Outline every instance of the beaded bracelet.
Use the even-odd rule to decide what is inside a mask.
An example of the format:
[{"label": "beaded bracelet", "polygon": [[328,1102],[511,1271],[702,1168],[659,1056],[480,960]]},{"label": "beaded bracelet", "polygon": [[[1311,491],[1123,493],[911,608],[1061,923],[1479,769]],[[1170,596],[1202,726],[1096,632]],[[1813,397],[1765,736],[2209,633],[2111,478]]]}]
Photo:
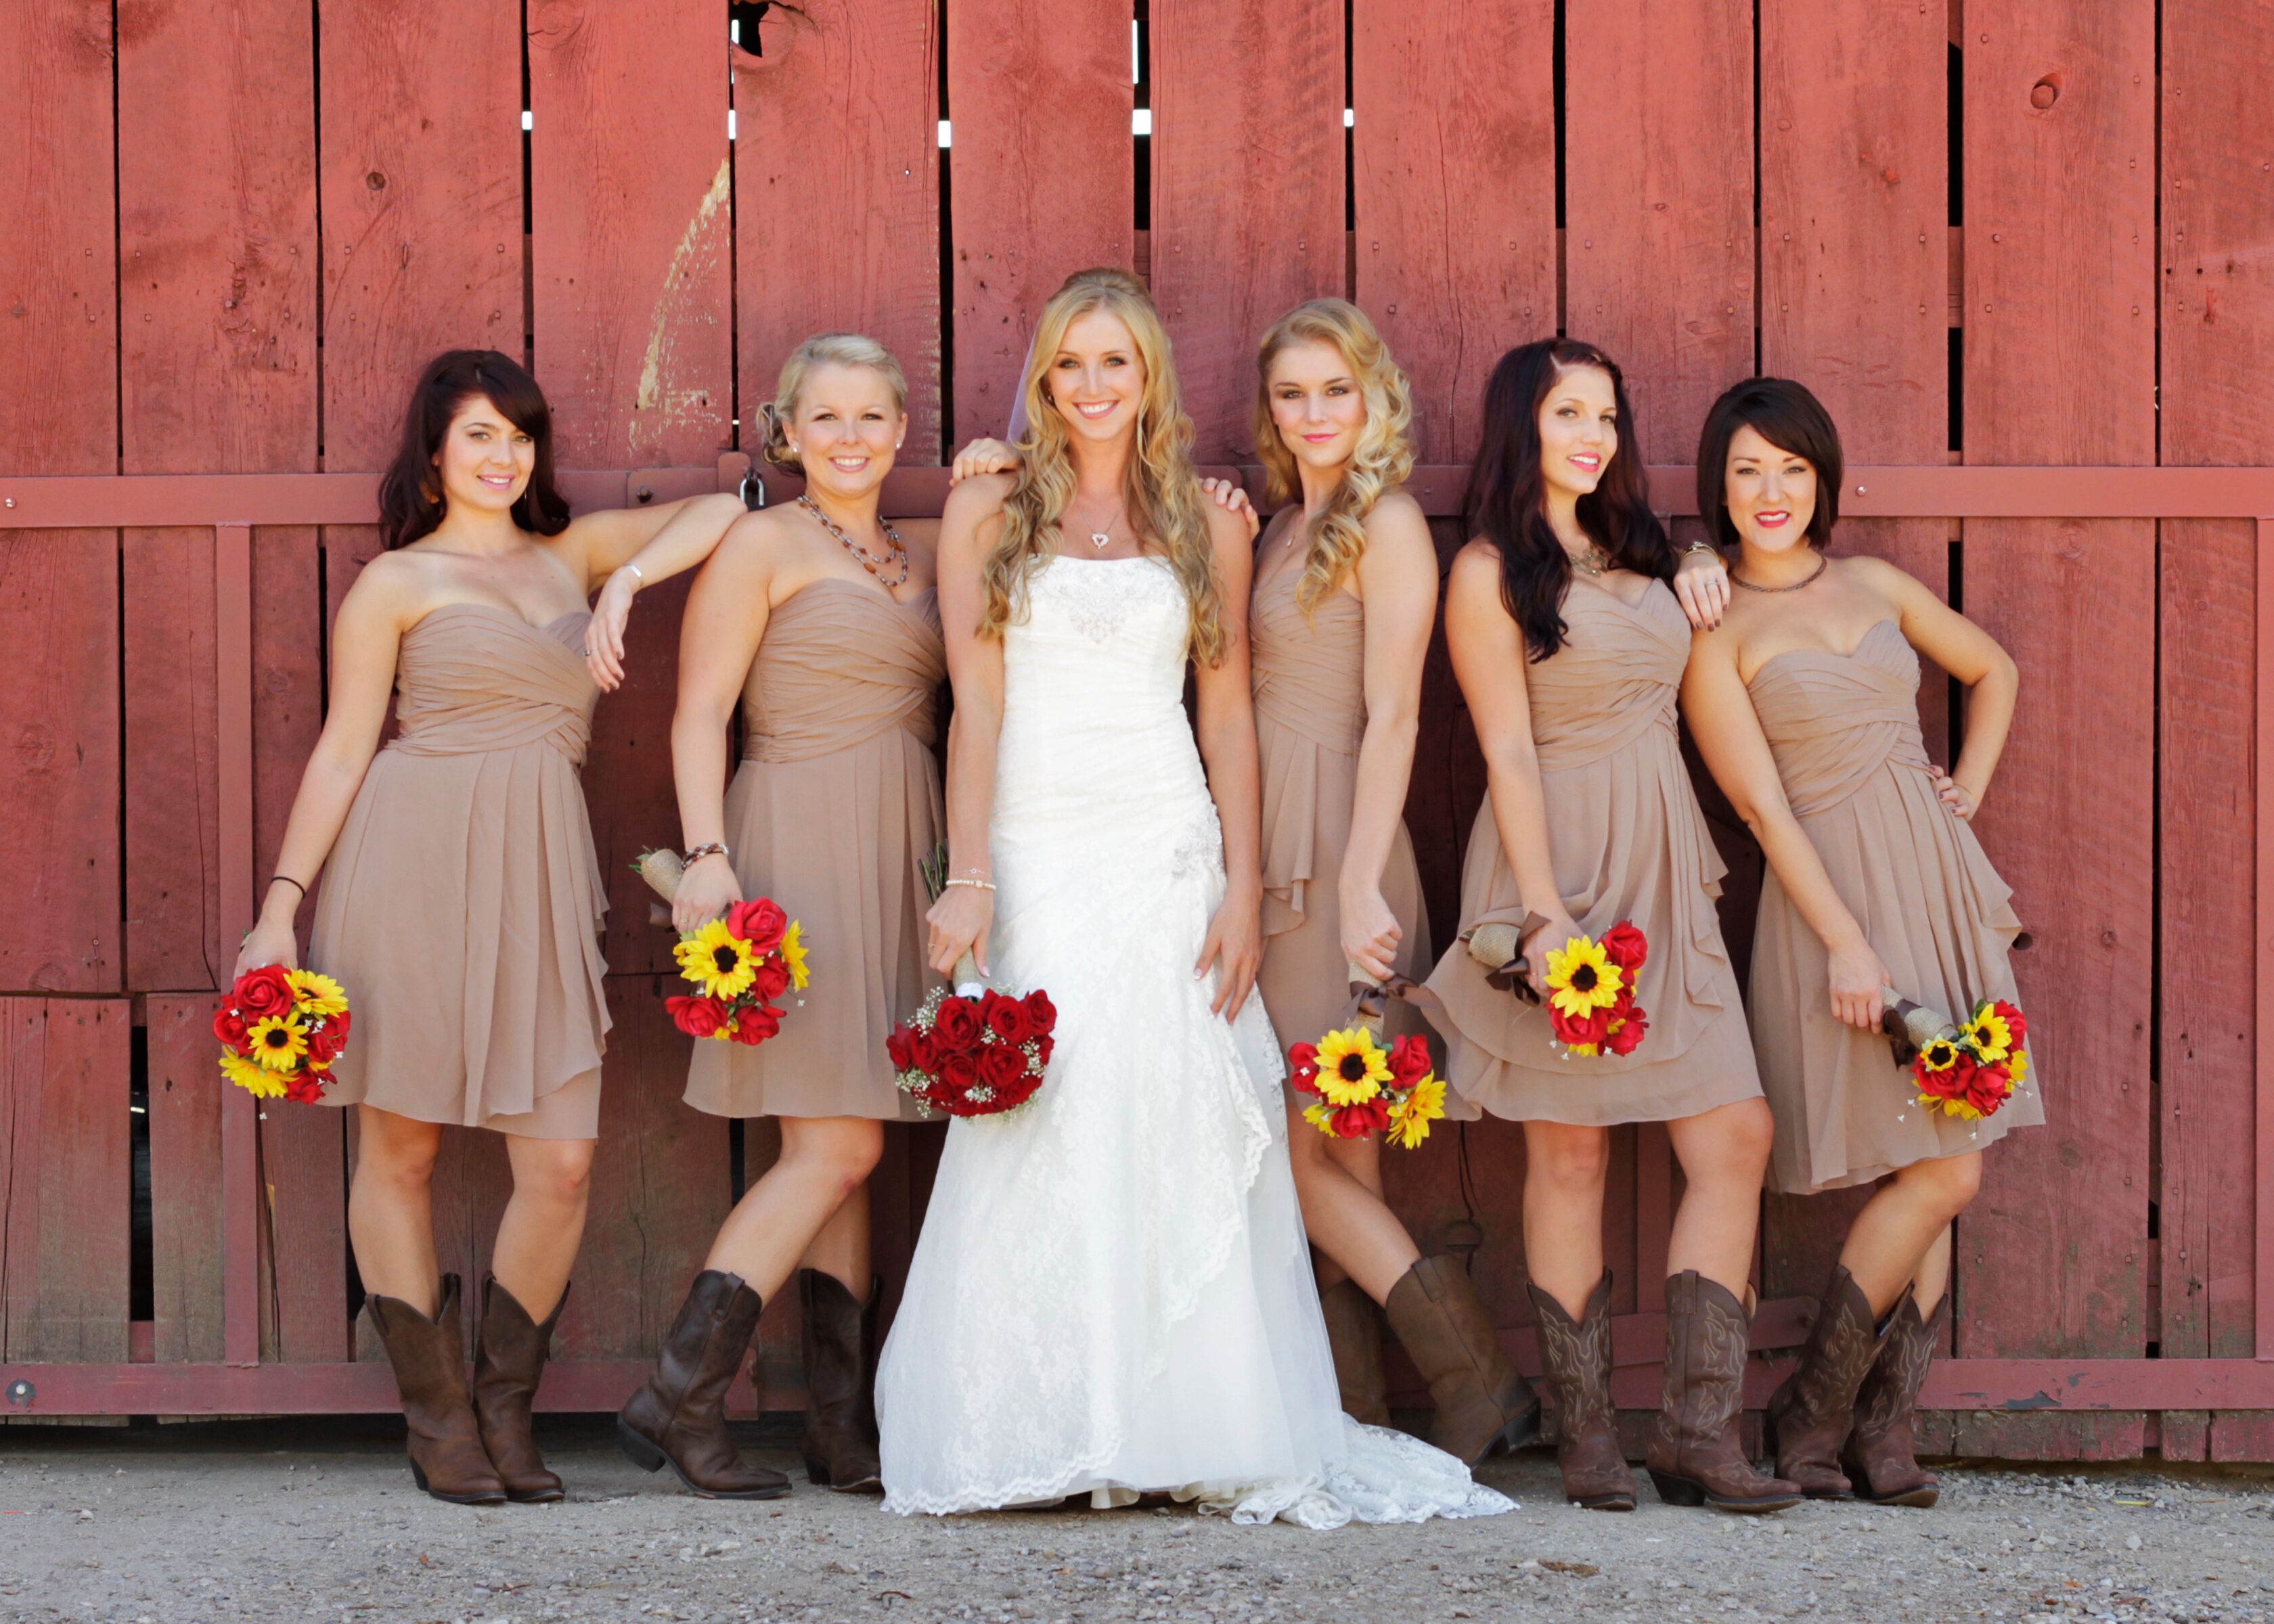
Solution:
[{"label": "beaded bracelet", "polygon": [[943,883],[945,887],[963,886],[979,889],[991,892],[997,890],[996,883],[988,880],[959,876],[950,876]]},{"label": "beaded bracelet", "polygon": [[683,867],[691,867],[697,862],[711,855],[729,857],[728,847],[722,842],[711,842],[696,847],[683,853],[681,859]]}]

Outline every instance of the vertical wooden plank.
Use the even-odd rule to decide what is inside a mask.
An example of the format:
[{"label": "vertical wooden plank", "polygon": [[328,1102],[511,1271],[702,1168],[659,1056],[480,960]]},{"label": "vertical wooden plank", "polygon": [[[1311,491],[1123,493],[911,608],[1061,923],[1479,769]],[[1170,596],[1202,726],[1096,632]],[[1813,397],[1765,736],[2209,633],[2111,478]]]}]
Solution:
[{"label": "vertical wooden plank", "polygon": [[[0,737],[11,741],[0,764],[0,870],[13,876],[11,905],[0,918],[0,988],[87,992],[121,987],[117,535],[110,531],[15,531],[0,538]],[[13,469],[46,475],[117,472],[117,322],[111,7],[87,0],[26,0],[0,34],[0,195],[10,199],[9,229],[0,233],[0,435]]]},{"label": "vertical wooden plank", "polygon": [[[219,15],[181,3],[132,8],[120,21],[119,237],[123,470],[131,473],[313,470],[317,461],[315,146],[312,11],[285,0],[255,0]],[[139,988],[213,988],[229,968],[214,888],[219,871],[215,803],[211,532],[200,530],[130,530],[124,539],[124,710],[130,783],[126,817],[129,983]],[[317,689],[319,626],[308,617],[260,643],[256,696]]]},{"label": "vertical wooden plank", "polygon": [[801,340],[819,330],[865,332],[893,351],[909,380],[911,422],[901,460],[913,464],[937,462],[941,447],[937,13],[931,0],[819,0],[799,8],[776,6],[764,17],[761,56],[735,52],[737,297],[744,447],[757,447],[757,404],[772,399],[781,360]]},{"label": "vertical wooden plank", "polygon": [[1150,282],[1174,342],[1185,405],[1197,428],[1196,453],[1202,462],[1252,462],[1255,347],[1267,326],[1304,299],[1345,292],[1346,267],[1344,8],[1331,0],[1155,0],[1149,11],[1153,95]]},{"label": "vertical wooden plank", "polygon": [[222,1107],[224,1085],[215,1059],[220,1049],[212,1034],[213,999],[209,995],[158,996],[147,998],[154,1356],[159,1362],[215,1362],[224,1357],[222,1183]]},{"label": "vertical wooden plank", "polygon": [[[2002,521],[1965,525],[1963,606],[2013,652],[2023,673],[2022,705],[1996,787],[1977,826],[2037,940],[2016,965],[2047,1091],[2047,1128],[2015,1137],[1989,1161],[1983,1196],[1959,1227],[1955,1341],[1960,1356],[2138,1356],[2145,1351],[2153,929],[2154,526],[2147,522]],[[2057,0],[1965,19],[1965,427],[1969,462],[2136,464],[2155,461],[2154,13],[2118,0]],[[1964,1453],[2097,1458],[2137,1455],[2144,1440],[2138,1413],[2053,1417],[1972,1413],[1954,1427]]]},{"label": "vertical wooden plank", "polygon": [[13,1361],[109,1362],[127,1359],[131,1177],[131,1005],[124,1000],[12,998],[0,999],[0,1140],[9,1154],[0,1167],[0,1359]]},{"label": "vertical wooden plank", "polygon": [[1556,316],[1554,0],[1474,0],[1418,8],[1377,0],[1354,0],[1351,48],[1357,229],[1353,298],[1367,309],[1413,383],[1416,442],[1423,462],[1464,462],[1475,455],[1485,378],[1505,349],[1554,331]]},{"label": "vertical wooden plank", "polygon": [[604,1069],[599,1150],[593,1173],[585,1242],[557,1340],[563,1357],[640,1359],[652,1356],[733,1199],[727,1120],[694,1110],[681,1102],[692,1041],[676,1030],[663,1010],[666,988],[658,976],[612,976],[606,991],[614,1025]]},{"label": "vertical wooden plank", "polygon": [[[2255,1157],[2255,964],[2233,945],[2254,937],[2254,897],[2234,881],[2253,868],[2257,806],[2251,755],[2237,747],[2238,707],[2256,689],[2261,563],[2257,527],[2249,521],[2172,521],[2161,524],[2158,915],[2165,962],[2191,966],[2187,975],[2159,979],[2158,1101],[2161,1276],[2159,1345],[2164,1357],[2249,1357],[2268,1304],[2255,1301],[2255,1206],[2272,1200],[2267,1167]],[[2263,385],[2274,367],[2274,275],[2263,252],[2274,234],[2274,117],[2255,66],[2274,51],[2274,13],[2196,0],[2167,0],[2162,8],[2160,457],[2166,466],[2264,462],[2274,440],[2274,407]],[[2162,1418],[2165,1455],[2261,1460],[2274,1456],[2274,1415],[2167,1412]]]},{"label": "vertical wooden plank", "polygon": [[946,0],[947,101],[955,136],[950,154],[953,333],[953,439],[1001,433],[1009,421],[1031,325],[1043,301],[1069,274],[1094,266],[1131,264],[1134,234],[1131,10],[1124,0]]},{"label": "vertical wooden plank", "polygon": [[[1946,19],[1939,9],[1874,4],[1864,0],[1768,0],[1760,7],[1761,371],[1799,380],[1826,402],[1853,462],[1931,464],[1943,461],[1948,439]],[[1770,1298],[1819,1293],[1856,1214],[1871,1192],[1866,1189],[1807,1197],[1765,1198],[1762,1292]],[[1948,524],[1941,520],[1848,520],[1841,526],[1840,547],[1886,558],[1948,597]],[[1743,909],[1728,931],[1741,964],[1748,963],[1760,858],[1743,826],[1729,817],[1717,824],[1734,870],[1725,906]],[[1931,752],[1945,750],[1943,683],[1931,673],[1920,689]]]},{"label": "vertical wooden plank", "polygon": [[[680,3],[645,9],[586,0],[547,0],[531,10],[532,287],[536,370],[553,407],[561,465],[610,468],[708,464],[732,441],[731,163],[727,137],[728,65],[723,21],[715,6]],[[606,951],[616,971],[668,969],[668,936],[647,925],[648,891],[629,868],[639,850],[676,839],[677,819],[667,760],[683,581],[645,597],[630,633],[626,683],[599,708],[584,777],[597,845],[610,894]]]},{"label": "vertical wooden plank", "polygon": [[1570,9],[1565,27],[1565,324],[1571,336],[1599,343],[1623,365],[1640,421],[1643,450],[1654,464],[1688,462],[1707,406],[1721,387],[1754,370],[1753,17],[1747,0],[1616,0],[1616,4]]}]

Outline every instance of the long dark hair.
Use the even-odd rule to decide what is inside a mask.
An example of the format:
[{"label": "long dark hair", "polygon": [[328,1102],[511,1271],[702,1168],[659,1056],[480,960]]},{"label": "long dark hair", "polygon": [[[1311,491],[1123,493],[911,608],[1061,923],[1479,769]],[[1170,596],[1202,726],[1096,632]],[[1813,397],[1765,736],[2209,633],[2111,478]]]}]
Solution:
[{"label": "long dark hair", "polygon": [[1464,509],[1471,535],[1490,539],[1501,554],[1502,603],[1523,631],[1530,659],[1545,660],[1559,650],[1568,633],[1561,611],[1571,578],[1570,560],[1547,520],[1538,412],[1557,378],[1575,367],[1598,367],[1613,381],[1619,443],[1595,491],[1578,499],[1576,517],[1589,537],[1607,552],[1615,566],[1660,580],[1671,580],[1676,562],[1668,532],[1649,507],[1645,468],[1634,416],[1620,369],[1599,348],[1581,341],[1550,338],[1513,348],[1498,361],[1486,386],[1481,446],[1472,468]]},{"label": "long dark hair", "polygon": [[379,494],[383,545],[392,551],[433,533],[446,514],[444,492],[435,460],[454,417],[470,397],[485,396],[508,421],[531,436],[536,447],[531,477],[510,511],[515,521],[525,531],[546,537],[560,534],[570,521],[569,507],[554,485],[550,406],[534,379],[519,365],[495,350],[456,350],[439,354],[424,367],[406,408],[398,450],[381,479]]},{"label": "long dark hair", "polygon": [[1717,547],[1737,546],[1742,540],[1726,507],[1726,468],[1730,443],[1740,426],[1750,426],[1774,447],[1808,461],[1817,473],[1816,503],[1805,537],[1819,551],[1828,546],[1838,516],[1838,499],[1844,476],[1844,455],[1834,419],[1813,394],[1798,382],[1781,378],[1756,377],[1732,386],[1716,400],[1705,419],[1697,462],[1698,504],[1712,541]]}]

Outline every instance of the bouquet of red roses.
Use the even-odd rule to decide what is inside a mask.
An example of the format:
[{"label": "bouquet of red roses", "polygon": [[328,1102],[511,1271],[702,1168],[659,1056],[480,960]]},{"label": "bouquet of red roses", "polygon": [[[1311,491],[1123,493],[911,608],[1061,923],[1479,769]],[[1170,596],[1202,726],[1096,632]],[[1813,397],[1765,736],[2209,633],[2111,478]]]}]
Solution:
[{"label": "bouquet of red roses", "polygon": [[1546,981],[1547,1011],[1555,1038],[1568,1056],[1593,1057],[1606,1054],[1624,1056],[1639,1046],[1647,1030],[1646,1011],[1635,1001],[1638,973],[1647,958],[1648,945],[1643,931],[1623,920],[1608,931],[1599,942],[1581,935],[1568,938],[1563,948],[1548,950]]},{"label": "bouquet of red roses", "polygon": [[1022,996],[978,986],[970,993],[935,988],[915,1015],[887,1035],[886,1049],[900,1086],[917,1101],[924,1116],[936,1112],[960,1117],[1004,1115],[1025,1105],[1041,1086],[1053,1049],[1056,1011],[1046,993],[1038,989]]},{"label": "bouquet of red roses", "polygon": [[320,1101],[332,1066],[344,1049],[351,1025],[348,999],[339,982],[318,973],[269,965],[240,975],[215,1014],[212,1030],[223,1047],[219,1061],[225,1079],[260,1098],[282,1097],[299,1103]]},{"label": "bouquet of red roses", "polygon": [[1380,1132],[1407,1149],[1415,1148],[1427,1138],[1433,1123],[1444,1116],[1445,1085],[1435,1077],[1426,1038],[1411,1034],[1396,1038],[1386,1049],[1375,1044],[1373,1028],[1363,1025],[1325,1034],[1317,1043],[1298,1042],[1289,1051],[1291,1079],[1297,1089],[1316,1098],[1304,1111],[1305,1120],[1330,1138],[1359,1139]]},{"label": "bouquet of red roses", "polygon": [[805,989],[810,978],[800,925],[769,898],[760,898],[733,905],[725,914],[694,931],[683,933],[674,951],[683,978],[701,989],[697,995],[666,997],[666,1005],[676,1026],[693,1036],[757,1045],[777,1034],[784,1011],[772,1002],[787,991]]},{"label": "bouquet of red roses", "polygon": [[2027,1020],[2018,1007],[2001,1000],[1983,1000],[1962,1029],[1943,1016],[1898,998],[1889,1004],[1886,1022],[1891,1028],[1900,1022],[1904,1038],[1916,1043],[1911,1069],[1918,1105],[1966,1120],[1977,1121],[1997,1113],[2028,1072]]}]

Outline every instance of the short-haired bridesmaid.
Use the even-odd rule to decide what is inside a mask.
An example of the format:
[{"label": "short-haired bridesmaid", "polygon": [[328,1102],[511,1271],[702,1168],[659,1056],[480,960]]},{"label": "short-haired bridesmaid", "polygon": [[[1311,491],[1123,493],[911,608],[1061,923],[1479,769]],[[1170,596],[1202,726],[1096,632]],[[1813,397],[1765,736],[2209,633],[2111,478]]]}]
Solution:
[{"label": "short-haired bridesmaid", "polygon": [[[1899,568],[1868,555],[1831,556],[1844,462],[1833,419],[1799,383],[1760,377],[1727,390],[1707,416],[1697,463],[1700,507],[1719,545],[1736,550],[1736,598],[1721,627],[1698,638],[1684,687],[1684,709],[1705,762],[1766,856],[1751,975],[1751,1034],[1777,1129],[1767,1186],[1792,1194],[1878,1184],[1849,1230],[1796,1372],[1773,1397],[1768,1413],[1780,1471],[1814,1496],[1931,1506],[1938,1487],[1913,1455],[1911,1413],[1948,1313],[1952,1224],[1978,1190],[1984,1149],[2014,1128],[2044,1121],[2034,1069],[1995,1112],[1973,1121],[1924,1107],[1880,1030],[1884,988],[1964,1022],[1980,1000],[2016,998],[2009,955],[2022,922],[1969,823],[1991,785],[2016,706],[2016,665],[1992,637]],[[1967,687],[1962,750],[1948,773],[1933,763],[1924,745],[1916,702],[1922,655]]]}]

